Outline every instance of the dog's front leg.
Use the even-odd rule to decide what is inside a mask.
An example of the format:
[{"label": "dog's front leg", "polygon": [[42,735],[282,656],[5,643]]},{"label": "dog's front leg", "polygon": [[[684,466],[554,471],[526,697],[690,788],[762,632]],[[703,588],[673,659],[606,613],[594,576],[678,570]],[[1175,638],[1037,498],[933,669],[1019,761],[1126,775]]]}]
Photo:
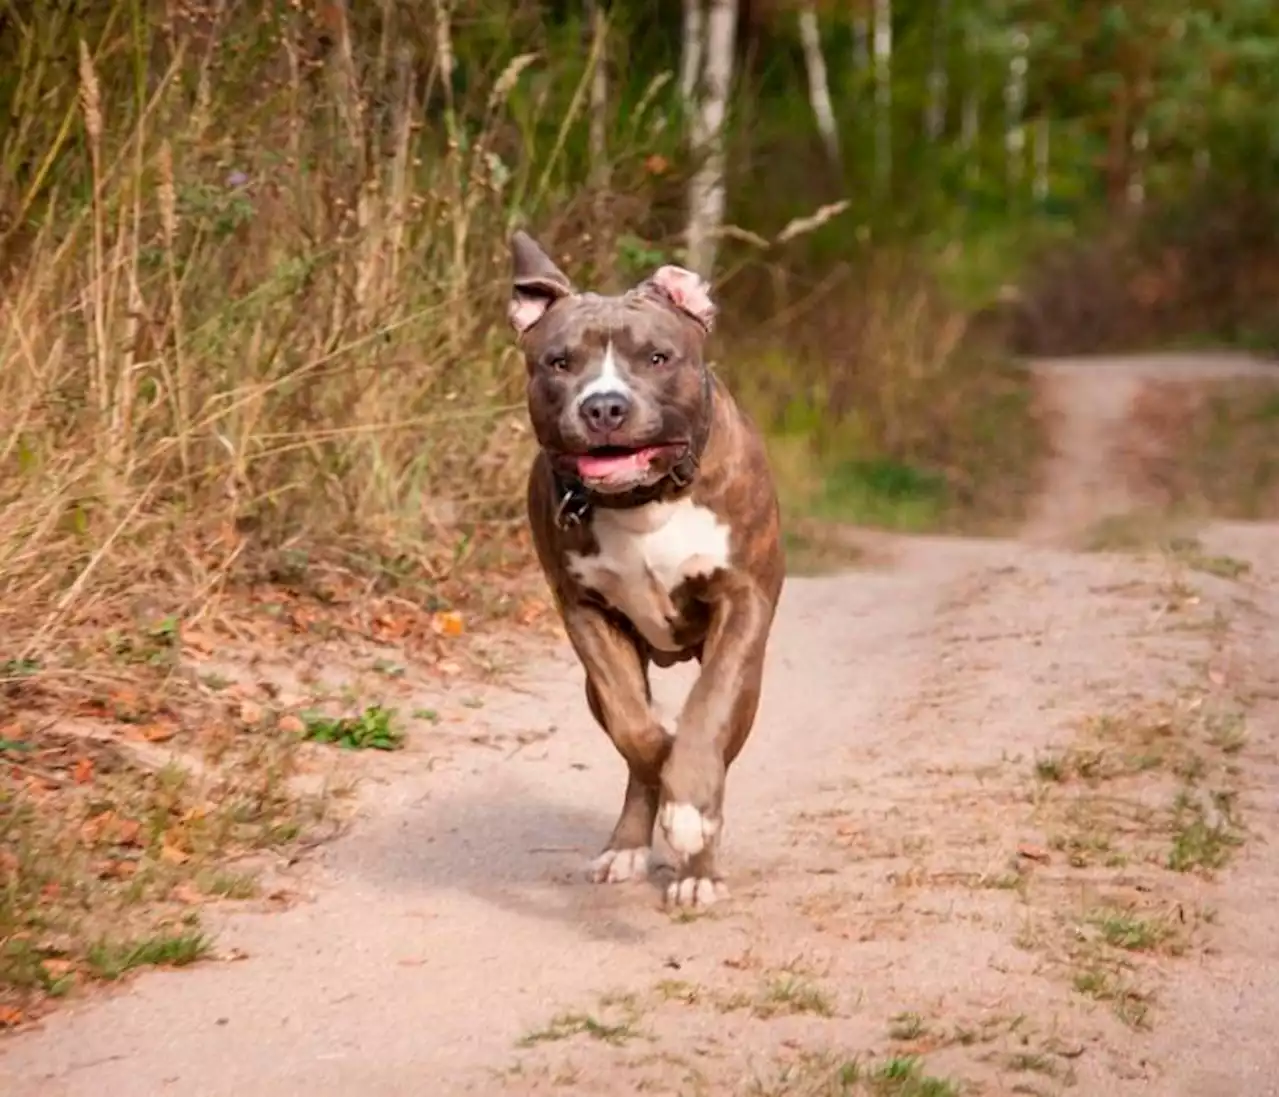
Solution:
[{"label": "dog's front leg", "polygon": [[619,818],[605,849],[592,863],[589,875],[597,882],[619,882],[648,873],[653,828],[658,807],[660,773],[672,741],[653,713],[645,664],[633,640],[595,606],[582,604],[566,608],[564,616],[567,634],[587,674],[586,692],[590,709],[628,765],[628,781]]},{"label": "dog's front leg", "polygon": [[716,867],[716,852],[723,825],[723,807],[726,772],[749,736],[759,703],[765,650],[773,613],[772,605],[753,581],[743,577],[717,598],[705,644],[700,674],[679,717],[675,740],[661,776],[661,823],[666,839],[682,861],[676,881],[669,886],[667,900],[678,905],[707,905],[726,894]]}]

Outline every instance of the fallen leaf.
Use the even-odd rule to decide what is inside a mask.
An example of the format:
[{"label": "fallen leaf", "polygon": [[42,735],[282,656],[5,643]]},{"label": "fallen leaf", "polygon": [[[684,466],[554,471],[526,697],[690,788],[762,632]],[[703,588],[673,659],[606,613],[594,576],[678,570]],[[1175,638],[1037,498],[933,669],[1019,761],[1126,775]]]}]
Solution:
[{"label": "fallen leaf", "polygon": [[45,958],[41,965],[47,974],[53,978],[58,979],[72,973],[75,969],[75,963],[69,960],[54,958]]},{"label": "fallen leaf", "polygon": [[432,630],[438,634],[450,637],[456,637],[462,635],[464,628],[462,615],[455,611],[440,611],[432,615],[431,624]]},{"label": "fallen leaf", "polygon": [[450,677],[458,675],[462,673],[462,668],[460,664],[451,660],[442,660],[436,665],[436,669],[442,674]]},{"label": "fallen leaf", "polygon": [[21,1024],[24,1019],[24,1013],[15,1007],[5,1006],[0,1006],[0,1027],[12,1027]]},{"label": "fallen leaf", "polygon": [[76,763],[73,772],[73,778],[75,783],[83,785],[89,783],[93,780],[94,772],[93,760],[83,755]]},{"label": "fallen leaf", "polygon": [[1051,858],[1050,852],[1042,847],[1024,843],[1019,845],[1017,849],[1018,856],[1031,860],[1043,863],[1049,862]]},{"label": "fallen leaf", "polygon": [[546,604],[539,599],[530,599],[525,601],[521,606],[516,615],[517,623],[526,626],[531,625],[544,616],[547,610]]},{"label": "fallen leaf", "polygon": [[164,840],[161,847],[160,859],[170,864],[177,865],[183,864],[189,859],[189,855],[178,847]]},{"label": "fallen leaf", "polygon": [[167,741],[176,735],[178,730],[175,724],[163,722],[157,722],[146,725],[141,732],[142,738],[149,742],[157,743]]},{"label": "fallen leaf", "polygon": [[306,729],[303,721],[297,716],[293,714],[286,714],[281,716],[277,723],[278,729],[287,734],[300,735],[304,733]]},{"label": "fallen leaf", "polygon": [[101,879],[131,879],[138,872],[138,865],[135,861],[124,859],[113,859],[105,861],[98,867],[97,874]]},{"label": "fallen leaf", "polygon": [[41,889],[41,897],[47,900],[55,900],[59,895],[61,891],[61,886],[56,882],[48,882]]},{"label": "fallen leaf", "polygon": [[238,716],[242,724],[252,727],[257,726],[262,721],[264,713],[262,706],[250,700],[244,700],[240,703]]},{"label": "fallen leaf", "polygon": [[644,162],[644,168],[649,174],[657,176],[664,174],[668,170],[669,164],[668,160],[661,155],[655,153],[647,157]]}]

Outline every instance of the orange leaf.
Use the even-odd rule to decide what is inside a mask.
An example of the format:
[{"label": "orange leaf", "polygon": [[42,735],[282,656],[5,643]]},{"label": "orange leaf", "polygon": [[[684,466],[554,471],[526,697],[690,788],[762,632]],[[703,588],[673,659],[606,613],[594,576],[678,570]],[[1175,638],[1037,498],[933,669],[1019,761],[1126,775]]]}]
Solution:
[{"label": "orange leaf", "polygon": [[176,735],[178,729],[175,725],[163,722],[156,722],[145,726],[140,733],[146,741],[158,743],[167,741]]},{"label": "orange leaf", "polygon": [[297,715],[291,714],[285,714],[277,721],[277,726],[280,731],[293,735],[302,735],[305,731],[305,724]]},{"label": "orange leaf", "polygon": [[464,628],[462,616],[455,611],[441,611],[432,615],[432,629],[438,634],[451,637],[456,637],[462,635]]},{"label": "orange leaf", "polygon": [[82,756],[76,763],[73,773],[74,782],[82,785],[90,783],[93,779],[94,773],[94,768],[92,759]]},{"label": "orange leaf", "polygon": [[167,863],[175,865],[179,865],[185,863],[189,858],[188,854],[176,846],[164,841],[161,846],[160,858]]},{"label": "orange leaf", "polygon": [[137,862],[129,860],[106,860],[99,865],[97,871],[100,878],[128,879],[133,877],[139,868]]},{"label": "orange leaf", "polygon": [[42,961],[41,965],[50,977],[57,979],[61,978],[75,971],[75,965],[73,961],[55,958],[47,958]]},{"label": "orange leaf", "polygon": [[0,1027],[12,1027],[21,1024],[24,1019],[24,1013],[15,1007],[5,1006],[0,1006]]}]

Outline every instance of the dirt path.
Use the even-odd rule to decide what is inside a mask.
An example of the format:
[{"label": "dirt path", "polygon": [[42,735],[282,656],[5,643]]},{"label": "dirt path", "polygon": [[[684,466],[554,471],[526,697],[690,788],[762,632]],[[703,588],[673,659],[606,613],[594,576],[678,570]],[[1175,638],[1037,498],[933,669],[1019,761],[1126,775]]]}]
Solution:
[{"label": "dirt path", "polygon": [[[371,771],[357,826],[294,873],[308,899],[281,913],[236,913],[219,926],[223,950],[242,959],[141,978],[118,994],[73,1005],[2,1046],[0,1091],[11,1097],[221,1095],[622,1094],[739,1095],[1160,1094],[1164,1097],[1264,1097],[1277,1092],[1277,729],[1276,686],[1277,528],[1223,525],[1204,531],[1198,556],[1083,556],[1050,546],[1093,507],[1080,455],[1098,453],[1099,418],[1121,422],[1134,377],[1093,367],[1067,408],[1061,459],[1032,543],[904,540],[890,565],[873,571],[790,581],[778,619],[759,728],[731,777],[726,863],[736,895],[730,905],[691,921],[666,915],[653,885],[589,886],[581,871],[614,820],[622,766],[582,708],[579,673],[563,646],[530,655],[508,689],[424,688],[420,704],[470,713],[466,734],[427,736]],[[674,672],[658,684],[670,704],[690,679]]]}]

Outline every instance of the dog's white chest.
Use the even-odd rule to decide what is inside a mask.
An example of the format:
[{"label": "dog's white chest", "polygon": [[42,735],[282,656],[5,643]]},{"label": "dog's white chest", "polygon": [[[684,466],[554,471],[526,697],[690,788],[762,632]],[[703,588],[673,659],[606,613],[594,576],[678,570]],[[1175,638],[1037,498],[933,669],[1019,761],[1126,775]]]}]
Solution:
[{"label": "dog's white chest", "polygon": [[568,554],[569,571],[585,586],[594,590],[629,618],[651,646],[664,651],[678,650],[671,629],[676,611],[670,594],[688,579],[709,575],[729,564],[730,530],[712,511],[685,499],[674,502],[659,502],[628,510],[597,509],[592,516],[592,529],[599,548],[597,555]]}]

